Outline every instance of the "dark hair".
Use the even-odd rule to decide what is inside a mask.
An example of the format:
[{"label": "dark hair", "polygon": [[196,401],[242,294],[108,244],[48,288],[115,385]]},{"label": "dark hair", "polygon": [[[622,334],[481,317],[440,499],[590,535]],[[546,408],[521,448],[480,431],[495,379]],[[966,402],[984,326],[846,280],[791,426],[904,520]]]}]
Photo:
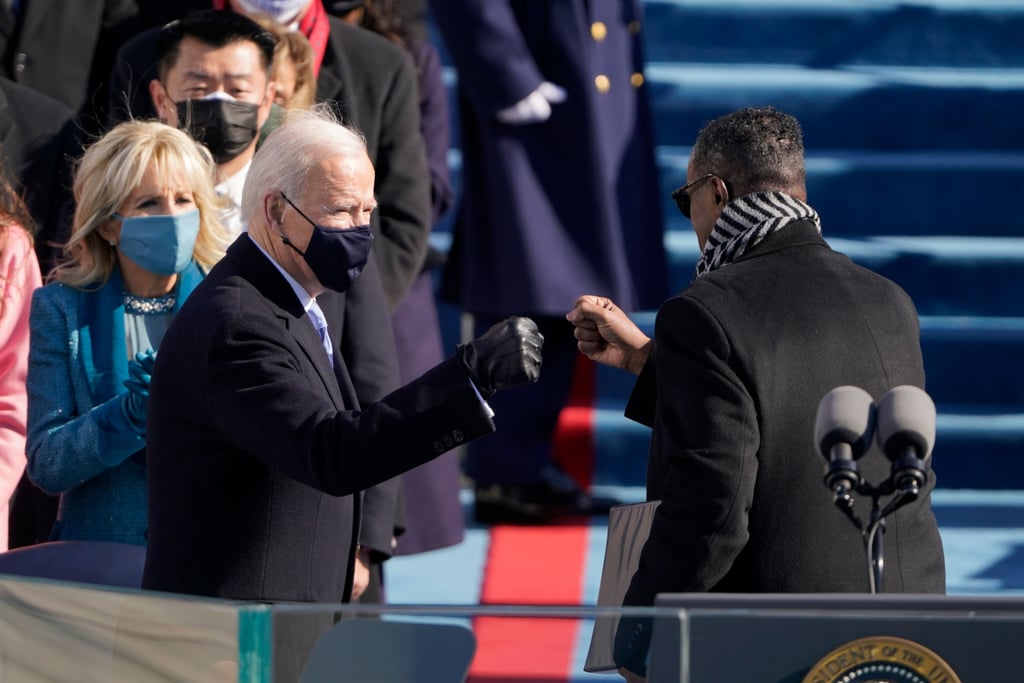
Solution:
[{"label": "dark hair", "polygon": [[0,231],[12,224],[18,224],[30,233],[34,232],[35,225],[21,194],[15,186],[15,182],[6,168],[0,164]]},{"label": "dark hair", "polygon": [[806,195],[805,183],[806,177],[802,131],[797,118],[769,106],[746,108],[710,121],[700,132],[691,153],[691,162],[695,176],[712,173],[728,181],[736,188],[737,196],[760,191],[780,191],[799,197]]},{"label": "dark hair", "polygon": [[360,25],[365,28],[386,37],[404,48],[408,46],[411,36],[402,16],[393,0],[364,0],[363,5],[363,15]]},{"label": "dark hair", "polygon": [[[33,233],[33,222],[21,196],[15,188],[4,166],[0,164],[0,256],[7,247],[10,230],[24,230],[28,235],[31,242]],[[6,296],[3,295],[7,285],[2,274],[0,274],[0,317],[3,317],[6,311]]]},{"label": "dark hair", "polygon": [[178,59],[180,44],[185,37],[189,37],[216,48],[222,47],[240,41],[252,42],[259,49],[261,66],[269,74],[276,42],[273,35],[257,23],[245,16],[235,12],[226,10],[201,10],[191,12],[183,18],[164,25],[158,35],[156,47],[158,60],[159,77],[162,81]]}]

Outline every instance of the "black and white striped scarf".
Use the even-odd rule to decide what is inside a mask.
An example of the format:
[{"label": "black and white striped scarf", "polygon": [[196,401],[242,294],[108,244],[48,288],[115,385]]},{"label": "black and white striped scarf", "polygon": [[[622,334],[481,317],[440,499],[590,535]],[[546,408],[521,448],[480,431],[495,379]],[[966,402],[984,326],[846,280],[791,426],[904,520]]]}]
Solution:
[{"label": "black and white striped scarf", "polygon": [[696,278],[733,262],[772,233],[796,221],[809,219],[821,231],[820,218],[813,208],[801,201],[781,192],[760,192],[742,196],[728,203],[719,217],[697,263]]}]

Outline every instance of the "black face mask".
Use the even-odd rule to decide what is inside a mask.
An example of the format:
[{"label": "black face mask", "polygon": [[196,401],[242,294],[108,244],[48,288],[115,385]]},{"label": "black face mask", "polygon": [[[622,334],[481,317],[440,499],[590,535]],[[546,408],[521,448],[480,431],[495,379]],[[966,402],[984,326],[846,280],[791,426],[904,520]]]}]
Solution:
[{"label": "black face mask", "polygon": [[192,99],[176,103],[180,126],[209,149],[218,164],[222,164],[235,158],[245,151],[256,137],[258,130],[258,105],[249,103],[223,99]]},{"label": "black face mask", "polygon": [[373,236],[369,225],[340,229],[318,225],[309,218],[286,196],[282,192],[282,197],[308,222],[313,226],[313,232],[309,243],[304,252],[300,250],[284,235],[280,235],[282,242],[301,255],[321,284],[334,291],[343,292],[348,290],[361,273],[368,260]]}]

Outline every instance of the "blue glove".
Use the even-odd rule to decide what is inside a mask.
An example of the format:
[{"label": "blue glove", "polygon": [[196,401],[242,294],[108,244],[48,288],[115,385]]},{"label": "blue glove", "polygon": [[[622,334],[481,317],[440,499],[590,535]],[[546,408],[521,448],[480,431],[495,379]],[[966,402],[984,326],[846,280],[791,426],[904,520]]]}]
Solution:
[{"label": "blue glove", "polygon": [[[131,393],[136,394],[140,397],[148,399],[151,377],[156,355],[151,349],[144,353],[139,353],[128,363],[129,379],[124,381],[124,385],[128,388]],[[143,418],[145,414],[145,405],[141,406]],[[139,410],[138,405],[134,409]]]},{"label": "blue glove", "polygon": [[138,354],[128,363],[129,379],[125,380],[126,391],[93,408],[91,412],[98,428],[98,458],[110,467],[118,465],[145,447],[146,416],[147,412],[150,381],[156,354],[150,350],[143,354]]},{"label": "blue glove", "polygon": [[151,349],[144,354],[139,352],[128,364],[129,379],[124,381],[124,384],[129,391],[123,395],[122,409],[126,418],[131,426],[140,436],[144,436],[145,432],[149,392],[152,371],[155,361],[155,353]]},{"label": "blue glove", "polygon": [[[98,431],[97,456],[107,466],[114,467],[145,447],[145,412],[142,413],[141,425],[132,421],[128,416],[127,404],[135,394],[131,391],[126,391],[93,408],[90,412],[97,425]],[[144,412],[147,398],[141,397],[134,400],[141,403]]]}]

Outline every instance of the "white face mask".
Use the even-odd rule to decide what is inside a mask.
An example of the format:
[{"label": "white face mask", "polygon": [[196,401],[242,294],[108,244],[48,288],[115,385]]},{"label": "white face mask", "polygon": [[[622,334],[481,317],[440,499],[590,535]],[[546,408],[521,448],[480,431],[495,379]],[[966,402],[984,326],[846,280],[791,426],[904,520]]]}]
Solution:
[{"label": "white face mask", "polygon": [[280,24],[287,24],[296,19],[300,12],[308,5],[310,0],[233,0],[245,14],[262,14],[270,17]]}]

